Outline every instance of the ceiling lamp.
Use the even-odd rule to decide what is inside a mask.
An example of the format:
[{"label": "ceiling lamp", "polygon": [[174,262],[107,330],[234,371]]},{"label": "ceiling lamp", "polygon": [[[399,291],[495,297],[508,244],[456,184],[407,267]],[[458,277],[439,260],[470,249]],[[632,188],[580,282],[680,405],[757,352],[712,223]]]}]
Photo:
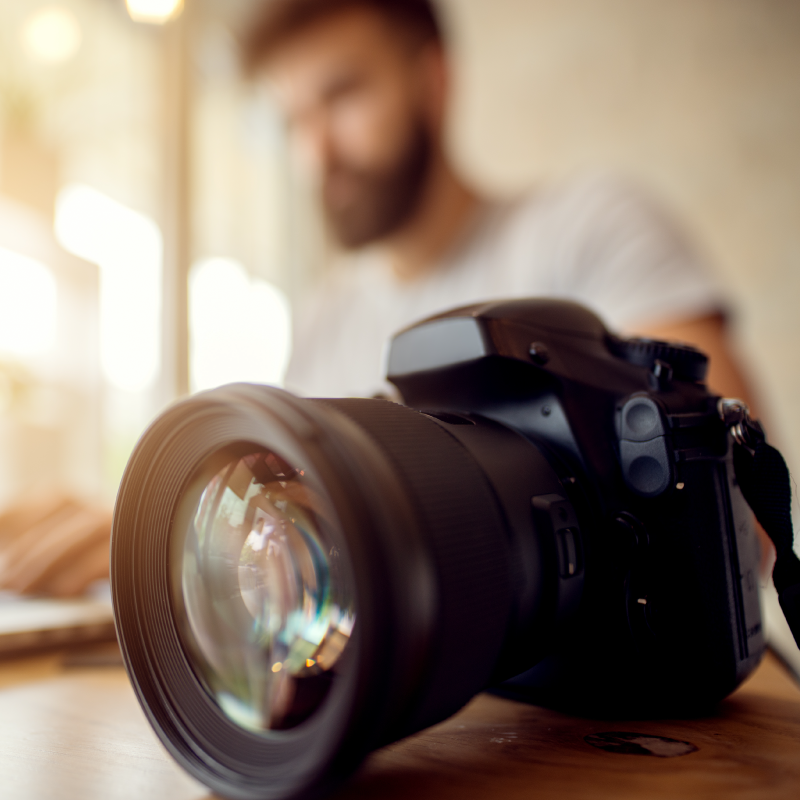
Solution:
[{"label": "ceiling lamp", "polygon": [[81,29],[74,15],[67,9],[54,5],[40,9],[28,18],[22,27],[22,40],[24,48],[30,56],[39,61],[53,64],[66,61],[76,53],[81,43]]},{"label": "ceiling lamp", "polygon": [[183,0],[126,0],[127,7],[130,17],[136,22],[155,24],[162,24],[179,16],[183,8]]}]

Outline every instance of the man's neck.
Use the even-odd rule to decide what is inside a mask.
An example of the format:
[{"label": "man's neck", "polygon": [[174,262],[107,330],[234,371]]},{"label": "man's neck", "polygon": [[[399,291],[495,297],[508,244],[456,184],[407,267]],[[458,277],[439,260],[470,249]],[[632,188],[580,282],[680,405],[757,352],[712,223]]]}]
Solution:
[{"label": "man's neck", "polygon": [[443,258],[462,234],[479,205],[479,197],[455,172],[444,157],[440,155],[436,158],[420,202],[411,218],[402,228],[383,243],[395,275],[400,281],[412,281],[434,271]]}]

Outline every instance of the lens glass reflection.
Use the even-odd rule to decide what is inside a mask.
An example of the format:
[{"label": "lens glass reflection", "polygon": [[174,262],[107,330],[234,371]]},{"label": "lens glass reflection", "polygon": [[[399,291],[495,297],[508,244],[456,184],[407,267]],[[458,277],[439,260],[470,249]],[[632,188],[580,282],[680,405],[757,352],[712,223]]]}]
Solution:
[{"label": "lens glass reflection", "polygon": [[259,451],[231,461],[206,481],[185,532],[176,531],[176,568],[173,573],[174,589],[185,614],[178,614],[186,649],[196,671],[229,719],[250,730],[285,729],[301,723],[321,705],[344,661],[343,655],[355,620],[353,596],[344,557],[331,534],[335,529],[332,509],[303,469],[294,468],[272,451]]}]

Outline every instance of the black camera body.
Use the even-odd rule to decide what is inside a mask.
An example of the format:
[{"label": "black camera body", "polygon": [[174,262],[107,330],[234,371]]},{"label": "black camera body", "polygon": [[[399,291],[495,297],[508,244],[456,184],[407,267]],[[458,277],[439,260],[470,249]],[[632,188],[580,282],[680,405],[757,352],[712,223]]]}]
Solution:
[{"label": "black camera body", "polygon": [[[731,439],[718,410],[718,399],[703,386],[708,358],[688,345],[614,337],[594,314],[572,302],[534,299],[476,305],[444,313],[397,334],[389,352],[388,375],[407,405],[433,414],[480,459],[497,462],[497,451],[481,447],[479,428],[467,423],[479,417],[513,428],[538,446],[560,479],[558,490],[529,499],[538,537],[516,537],[517,585],[528,588],[556,581],[555,608],[528,615],[524,587],[518,596],[516,650],[502,666],[507,672],[537,661],[537,666],[504,683],[499,691],[585,712],[642,713],[690,711],[715,702],[732,691],[757,665],[765,648],[758,595],[759,546],[750,511],[735,481]],[[513,487],[526,495],[525,476],[518,473],[493,481],[506,509],[514,508]],[[512,520],[510,530],[524,531],[524,522]],[[555,557],[557,569],[541,568]]]}]

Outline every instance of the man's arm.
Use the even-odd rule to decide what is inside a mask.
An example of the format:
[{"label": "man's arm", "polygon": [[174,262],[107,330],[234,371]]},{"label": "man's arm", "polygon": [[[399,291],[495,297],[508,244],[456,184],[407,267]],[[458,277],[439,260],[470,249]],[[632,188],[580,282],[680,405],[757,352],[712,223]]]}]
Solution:
[{"label": "man's arm", "polygon": [[22,499],[0,515],[0,589],[24,593],[70,596],[82,594],[94,580],[108,579],[111,514],[108,509],[91,505],[56,493],[48,493]]}]

